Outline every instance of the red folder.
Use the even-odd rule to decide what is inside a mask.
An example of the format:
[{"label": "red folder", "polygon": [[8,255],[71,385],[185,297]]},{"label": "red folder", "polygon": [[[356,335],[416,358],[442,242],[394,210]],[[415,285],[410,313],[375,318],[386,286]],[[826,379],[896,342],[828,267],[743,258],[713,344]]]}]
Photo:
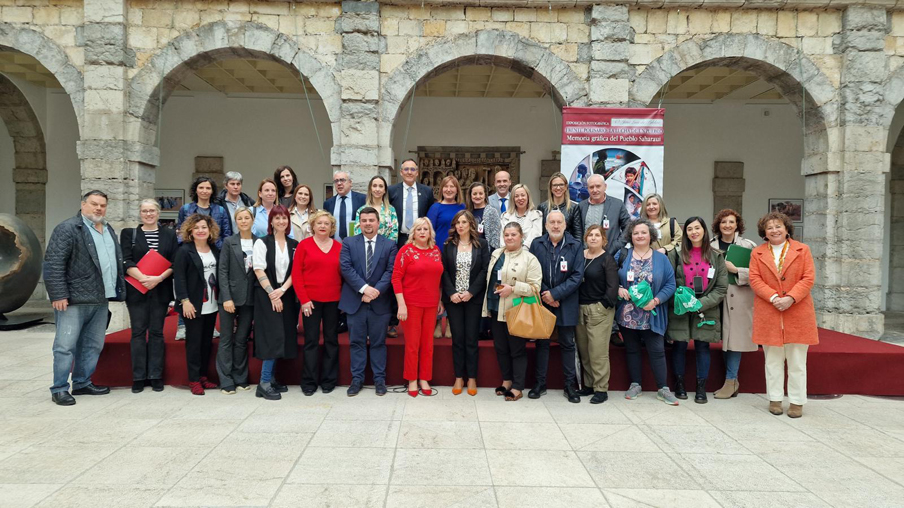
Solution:
[{"label": "red folder", "polygon": [[[149,250],[147,254],[137,263],[137,267],[143,274],[151,276],[158,276],[171,267],[171,263],[155,250]],[[141,293],[146,294],[148,290],[136,278],[126,275],[125,280]]]}]

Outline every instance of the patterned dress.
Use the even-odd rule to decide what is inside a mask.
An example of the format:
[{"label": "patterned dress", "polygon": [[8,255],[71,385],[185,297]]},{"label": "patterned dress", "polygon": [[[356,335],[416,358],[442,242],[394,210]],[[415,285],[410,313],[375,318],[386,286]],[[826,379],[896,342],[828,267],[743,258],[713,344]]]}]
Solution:
[{"label": "patterned dress", "polygon": [[[378,209],[380,216],[380,222],[378,230],[379,234],[394,242],[398,240],[399,225],[396,211],[394,207],[383,204]],[[361,234],[361,230],[358,221],[358,216],[361,210],[370,205],[366,205],[359,208],[356,212],[354,218],[355,223],[354,234]]]},{"label": "patterned dress", "polygon": [[[618,325],[625,328],[636,330],[647,330],[651,329],[650,320],[651,316],[651,312],[636,307],[629,299],[621,308],[618,313],[617,320]],[[634,272],[635,276],[633,285],[642,280],[646,280],[652,287],[653,281],[653,270],[652,257],[642,260],[634,259],[632,255],[630,270]]]}]

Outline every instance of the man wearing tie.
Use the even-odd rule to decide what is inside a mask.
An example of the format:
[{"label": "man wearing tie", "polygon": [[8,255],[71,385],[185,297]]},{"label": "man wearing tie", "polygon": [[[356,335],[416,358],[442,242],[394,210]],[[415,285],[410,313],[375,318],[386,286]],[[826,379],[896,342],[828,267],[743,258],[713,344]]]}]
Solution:
[{"label": "man wearing tie", "polygon": [[495,175],[494,183],[495,191],[496,191],[493,195],[489,196],[488,203],[489,206],[493,206],[502,213],[506,212],[512,205],[509,193],[509,190],[511,186],[511,179],[510,174],[506,171],[498,171]]},{"label": "man wearing tie", "polygon": [[379,212],[372,207],[365,207],[359,214],[359,223],[362,234],[350,237],[344,240],[340,256],[340,267],[344,281],[339,306],[347,315],[350,341],[350,358],[352,381],[347,391],[349,397],[357,395],[363,387],[367,356],[368,337],[370,341],[371,364],[376,394],[381,396],[386,394],[385,373],[387,355],[385,341],[391,314],[391,301],[395,299],[391,289],[391,276],[398,247],[390,240],[377,234],[379,223]]},{"label": "man wearing tie", "polygon": [[389,187],[389,197],[390,203],[395,209],[400,223],[400,227],[397,245],[401,247],[407,242],[410,230],[415,220],[420,217],[425,217],[430,207],[435,201],[433,190],[430,186],[417,183],[419,169],[414,159],[407,159],[401,164],[400,175],[403,181]]},{"label": "man wearing tie", "polygon": [[333,181],[336,194],[332,197],[325,201],[323,209],[331,213],[337,219],[337,229],[334,239],[341,242],[349,235],[349,225],[354,218],[355,212],[361,207],[365,205],[366,197],[363,193],[352,191],[352,180],[349,174],[343,171],[340,171],[334,174]]}]

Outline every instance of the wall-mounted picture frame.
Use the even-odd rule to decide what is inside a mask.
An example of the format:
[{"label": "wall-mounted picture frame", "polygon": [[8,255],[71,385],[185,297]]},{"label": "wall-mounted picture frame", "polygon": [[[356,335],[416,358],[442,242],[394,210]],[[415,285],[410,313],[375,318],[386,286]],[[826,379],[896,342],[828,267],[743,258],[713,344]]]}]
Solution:
[{"label": "wall-mounted picture frame", "polygon": [[804,199],[782,198],[770,198],[768,201],[768,208],[767,212],[779,212],[788,216],[792,222],[802,222],[804,211]]},{"label": "wall-mounted picture frame", "polygon": [[178,212],[161,212],[158,220],[158,224],[162,227],[171,229],[175,229],[178,218]]},{"label": "wall-mounted picture frame", "polygon": [[164,212],[178,212],[185,202],[185,189],[155,189],[155,197],[161,210],[161,219]]},{"label": "wall-mounted picture frame", "polygon": [[804,227],[803,223],[793,223],[794,231],[793,239],[803,243],[805,238],[804,235]]},{"label": "wall-mounted picture frame", "polygon": [[325,183],[324,186],[324,196],[323,200],[325,201],[329,199],[334,196],[334,185],[331,183]]}]

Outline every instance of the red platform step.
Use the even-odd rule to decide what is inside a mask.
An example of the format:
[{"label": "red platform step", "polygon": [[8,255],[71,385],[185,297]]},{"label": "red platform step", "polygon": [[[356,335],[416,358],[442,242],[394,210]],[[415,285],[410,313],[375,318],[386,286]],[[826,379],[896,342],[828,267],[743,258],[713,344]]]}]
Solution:
[{"label": "red platform step", "polygon": [[[809,349],[808,368],[808,390],[810,394],[851,394],[904,396],[904,378],[899,374],[904,362],[904,348],[829,330],[819,329],[820,344]],[[130,356],[130,329],[108,334],[93,380],[97,384],[113,386],[130,386],[132,382]],[[176,317],[171,315],[165,322],[166,352],[164,382],[169,385],[187,385],[187,369],[185,360],[184,341],[175,341]],[[739,378],[742,393],[765,393],[764,358],[761,350],[743,355]],[[434,385],[450,386],[454,380],[451,339],[436,339],[434,350]],[[501,380],[492,341],[480,341],[478,384],[483,387],[496,387]],[[388,339],[387,384],[400,385],[406,382],[402,379],[404,348],[404,337]],[[612,346],[610,350],[610,390],[627,390],[629,384],[624,348]],[[303,337],[299,336],[299,357],[293,360],[280,360],[277,365],[277,376],[281,383],[299,385],[302,366],[301,349]],[[712,345],[711,368],[707,389],[713,391],[721,387],[724,376],[724,364],[720,345]],[[562,388],[563,378],[558,347],[554,342],[551,349],[548,388]],[[339,336],[340,346],[340,385],[347,385],[351,382],[348,334]],[[645,351],[643,357],[643,386],[645,390],[656,390]],[[692,387],[695,367],[692,343],[688,349],[687,370],[687,384]],[[261,362],[252,356],[249,363],[251,382],[256,383],[260,376]],[[529,360],[527,386],[533,386],[534,359],[533,344],[528,344]],[[209,367],[210,378],[216,379],[215,353]],[[371,384],[369,365],[366,383]],[[253,353],[253,341],[249,346],[249,354]],[[214,353],[218,343],[214,338]]]}]

